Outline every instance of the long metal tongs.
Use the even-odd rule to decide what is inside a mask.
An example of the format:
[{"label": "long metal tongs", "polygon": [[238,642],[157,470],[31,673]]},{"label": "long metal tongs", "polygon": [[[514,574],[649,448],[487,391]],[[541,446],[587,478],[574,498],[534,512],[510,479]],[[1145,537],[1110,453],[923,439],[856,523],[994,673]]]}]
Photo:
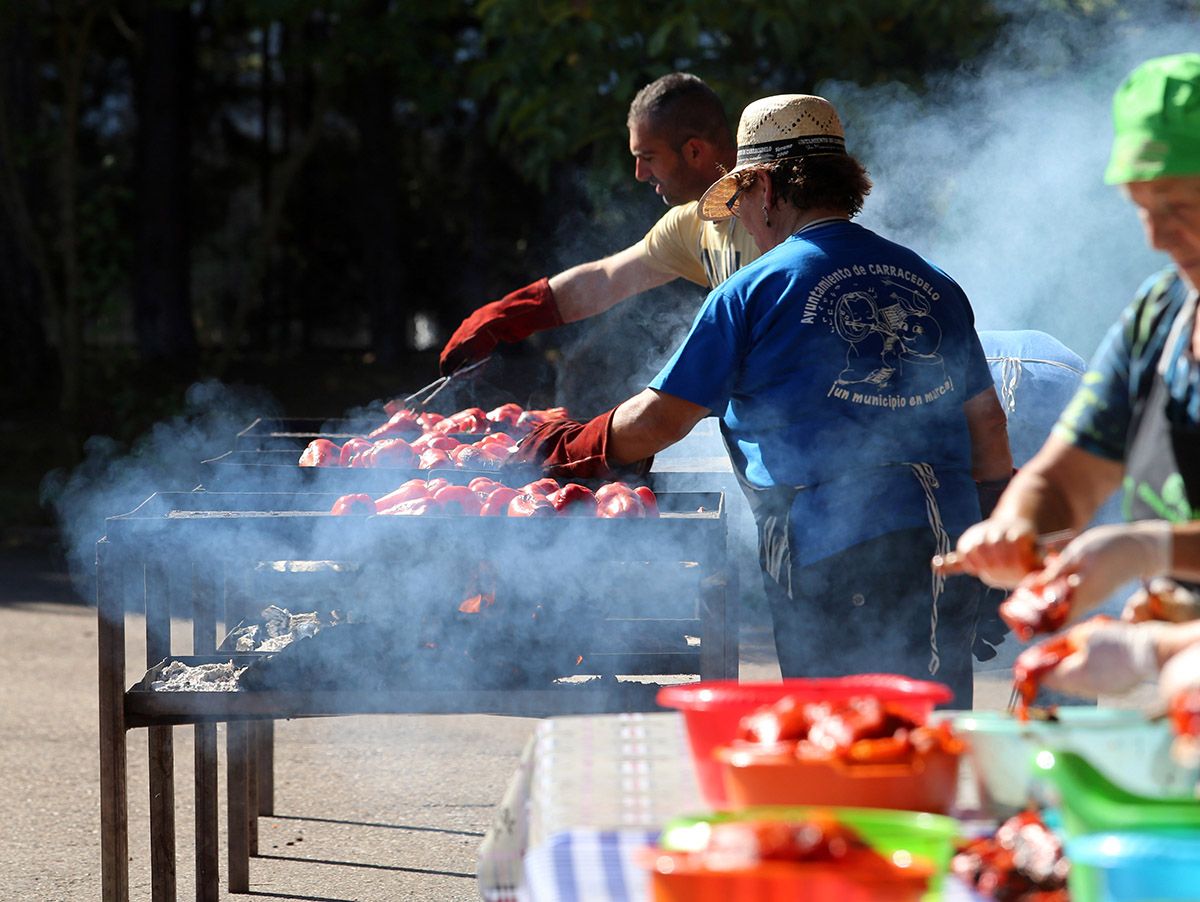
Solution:
[{"label": "long metal tongs", "polygon": [[400,402],[401,406],[411,409],[418,410],[425,408],[433,399],[451,383],[480,369],[491,360],[491,355],[483,359],[459,368],[451,373],[443,376],[418,390],[405,398]]}]

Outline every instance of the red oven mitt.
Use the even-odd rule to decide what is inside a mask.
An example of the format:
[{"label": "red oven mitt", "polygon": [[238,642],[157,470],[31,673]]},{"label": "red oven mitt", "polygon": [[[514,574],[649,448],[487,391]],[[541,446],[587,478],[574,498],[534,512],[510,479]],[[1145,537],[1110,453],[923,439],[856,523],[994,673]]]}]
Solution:
[{"label": "red oven mitt", "polygon": [[[537,464],[551,476],[581,478],[614,476],[614,466],[607,460],[607,445],[611,424],[616,407],[586,423],[565,419],[556,419],[541,424],[522,440],[510,458],[512,465]],[[649,470],[652,458],[622,466],[621,469],[643,473]]]},{"label": "red oven mitt", "polygon": [[547,277],[543,278],[477,310],[461,323],[442,350],[439,361],[441,373],[447,375],[467,364],[484,359],[501,342],[510,343],[520,341],[537,332],[561,326],[563,321]]}]

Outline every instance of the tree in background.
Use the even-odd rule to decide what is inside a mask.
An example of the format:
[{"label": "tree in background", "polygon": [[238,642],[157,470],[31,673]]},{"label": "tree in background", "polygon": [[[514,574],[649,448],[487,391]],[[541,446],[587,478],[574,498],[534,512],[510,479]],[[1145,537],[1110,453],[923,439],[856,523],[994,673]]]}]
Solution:
[{"label": "tree in background", "polygon": [[[0,10],[0,256],[6,303],[0,306],[1,385],[10,390],[49,381],[59,385],[68,423],[87,410],[86,393],[100,391],[112,360],[131,358],[159,374],[169,362],[180,377],[235,371],[241,362],[345,351],[390,367],[409,357],[418,315],[452,326],[467,310],[558,264],[590,258],[642,233],[659,208],[630,179],[624,119],[629,100],[640,86],[669,70],[692,70],[714,84],[733,117],[747,100],[771,92],[815,89],[823,80],[901,84],[918,93],[930,74],[963,69],[1003,32],[1006,15],[1035,9],[1103,28],[1129,5],[1110,0],[1029,0],[1025,7],[964,0],[850,0],[825,5],[797,0],[716,3],[695,0],[457,0],[426,4],[389,0],[8,0]],[[1181,16],[1196,3],[1177,1]]]}]

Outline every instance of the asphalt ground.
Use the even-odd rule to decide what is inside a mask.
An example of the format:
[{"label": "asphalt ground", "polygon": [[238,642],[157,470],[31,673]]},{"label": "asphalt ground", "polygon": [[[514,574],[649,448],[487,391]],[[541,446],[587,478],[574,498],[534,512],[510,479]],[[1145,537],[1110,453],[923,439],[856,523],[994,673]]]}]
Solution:
[{"label": "asphalt ground", "polygon": [[[346,902],[477,899],[475,855],[521,750],[535,727],[535,719],[453,714],[362,716],[284,721],[276,723],[275,816],[260,819],[259,856],[250,860],[250,894],[222,897]],[[0,549],[0,774],[0,900],[91,900],[100,898],[96,615],[75,596],[59,557],[41,548]],[[145,730],[128,733],[130,886],[132,900],[150,899],[147,760]],[[192,727],[174,728],[178,899],[193,898]],[[750,621],[742,630],[741,678],[778,678],[768,626]],[[1000,662],[977,672],[976,708],[1000,708],[1007,702],[1010,674]],[[128,617],[127,686],[143,676],[143,619]],[[219,726],[222,882],[225,874],[224,725]],[[188,623],[175,624],[182,647],[188,647]]]}]

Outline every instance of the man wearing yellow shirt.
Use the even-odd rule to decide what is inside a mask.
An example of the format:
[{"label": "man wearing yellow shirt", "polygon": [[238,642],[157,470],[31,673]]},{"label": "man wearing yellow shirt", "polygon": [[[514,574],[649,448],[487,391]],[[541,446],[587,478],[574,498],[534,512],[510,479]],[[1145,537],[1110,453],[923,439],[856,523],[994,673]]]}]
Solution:
[{"label": "man wearing yellow shirt", "polygon": [[633,99],[627,121],[637,180],[651,184],[670,209],[640,242],[613,255],[576,266],[528,285],[476,310],[457,329],[439,356],[443,374],[489,355],[499,343],[520,341],[534,333],[600,314],[629,297],[682,277],[709,290],[760,254],[752,238],[737,221],[705,222],[698,217],[696,202],[709,185],[735,164],[736,146],[720,100],[700,78],[686,73],[670,73],[645,86]]}]

